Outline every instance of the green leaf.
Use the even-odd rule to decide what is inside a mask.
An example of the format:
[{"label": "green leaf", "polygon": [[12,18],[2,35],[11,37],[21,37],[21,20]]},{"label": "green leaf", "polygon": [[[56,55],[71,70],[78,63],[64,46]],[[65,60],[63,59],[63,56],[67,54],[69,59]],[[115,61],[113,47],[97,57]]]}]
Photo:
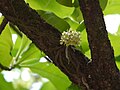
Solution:
[{"label": "green leaf", "polygon": [[69,24],[65,21],[62,19],[58,17],[54,14],[50,12],[41,11],[39,10],[38,12],[43,19],[48,23],[50,24],[61,32],[65,31],[70,28]]},{"label": "green leaf", "polygon": [[[21,55],[25,52],[26,52],[29,47],[29,45],[33,42],[27,38],[26,35],[23,34],[22,39],[19,38],[17,39],[18,41],[16,41],[16,44],[20,43],[18,44],[20,44],[19,48],[18,45],[15,45],[17,47],[13,49],[14,50],[12,51],[17,50],[17,55],[16,53],[15,59],[17,62],[18,64],[20,57],[21,59]],[[20,41],[22,42],[17,42]]]},{"label": "green leaf", "polygon": [[113,34],[108,34],[110,39],[110,41],[113,47],[115,56],[116,64],[120,71],[120,45],[118,45],[120,42],[119,38],[120,39],[119,29],[118,31],[115,35]]},{"label": "green leaf", "polygon": [[33,44],[31,40],[28,39],[30,38],[25,37],[27,36],[22,33],[18,31],[20,30],[16,27],[12,26],[11,25],[11,30],[13,34],[17,35],[17,38],[14,45],[12,50],[11,53],[14,58],[13,62],[13,66],[15,64],[17,66],[28,66],[36,63],[39,62],[40,58],[46,55],[44,54]]},{"label": "green leaf", "polygon": [[50,80],[52,84],[56,87],[57,90],[66,90],[67,88],[71,83],[65,74],[62,73],[54,64],[46,62],[44,63],[40,63],[40,62],[32,66],[29,66],[30,69],[35,73],[37,73],[42,76]]},{"label": "green leaf", "polygon": [[120,35],[120,24],[118,30],[116,33],[119,37]]},{"label": "green leaf", "polygon": [[9,24],[11,33],[12,33],[12,36],[14,40],[13,39],[14,43],[13,41],[14,46],[13,44],[13,49],[11,50],[11,54],[13,57],[17,57],[16,56],[20,48],[22,40],[22,32],[20,32],[18,28],[14,25]]},{"label": "green leaf", "polygon": [[12,38],[10,30],[8,24],[2,32],[0,36],[0,63],[4,66],[9,67],[11,63],[12,59],[12,57],[10,53],[13,46]]},{"label": "green leaf", "polygon": [[75,7],[79,7],[79,1],[77,0],[72,0],[72,2],[74,6]]},{"label": "green leaf", "polygon": [[101,8],[103,9],[101,10],[104,10],[107,4],[108,0],[99,0]]},{"label": "green leaf", "polygon": [[64,20],[69,23],[71,29],[76,30],[79,26],[80,24],[79,23],[75,21],[70,18],[65,18]]},{"label": "green leaf", "polygon": [[82,50],[84,53],[88,51],[89,51],[89,44],[88,43],[86,30],[83,30],[81,33],[81,44]]},{"label": "green leaf", "polygon": [[24,52],[18,62],[19,64],[19,66],[27,66],[32,65],[38,62],[39,62],[40,58],[44,56],[46,56],[41,52],[40,51],[34,44],[30,44],[29,49],[25,52]]},{"label": "green leaf", "polygon": [[27,36],[23,34],[22,38],[21,45],[19,49],[18,53],[23,54],[29,47],[29,45],[33,42],[28,38],[27,37]]},{"label": "green leaf", "polygon": [[104,11],[105,16],[107,14],[120,14],[120,0],[108,0],[108,3],[106,9]]},{"label": "green leaf", "polygon": [[1,24],[4,18],[2,15],[0,18],[0,24]]},{"label": "green leaf", "polygon": [[11,54],[13,57],[17,57],[18,52],[18,50],[20,55],[20,51],[19,50],[21,45],[22,39],[18,34],[14,34],[18,36],[17,37],[15,44],[13,45],[13,49],[11,50]]},{"label": "green leaf", "polygon": [[111,43],[113,47],[115,56],[119,56],[120,54],[120,44],[119,46],[120,40],[120,36],[118,35],[110,34],[109,32],[109,38]]},{"label": "green leaf", "polygon": [[82,21],[81,26],[77,27],[79,28],[76,30],[81,32],[81,38],[80,36],[81,42],[81,43],[79,47],[76,47],[76,48],[86,55],[86,56],[90,58],[91,57],[89,45],[87,38],[87,34],[85,29],[84,22],[83,23]]},{"label": "green leaf", "polygon": [[84,29],[85,31],[85,26],[84,21],[82,21],[79,26],[76,30],[82,32]]},{"label": "green leaf", "polygon": [[116,63],[117,66],[120,71],[120,55],[115,57]]},{"label": "green leaf", "polygon": [[83,19],[82,13],[80,9],[80,7],[76,7],[74,11],[71,16],[71,18],[77,22],[81,22]]},{"label": "green leaf", "polygon": [[61,4],[66,6],[70,7],[74,6],[72,4],[72,0],[56,0],[57,2]]},{"label": "green leaf", "polygon": [[21,32],[20,32],[18,28],[14,26],[12,27],[11,25],[11,32],[18,37],[16,37],[16,41],[14,43],[12,51],[11,49],[11,54],[14,58],[12,62],[12,65],[16,64],[14,65],[16,65],[20,63],[21,62],[23,61],[20,61],[21,58],[25,51],[26,52],[28,50],[29,46],[32,42],[33,41],[29,40],[30,39],[25,36],[27,35],[25,35]]},{"label": "green leaf", "polygon": [[116,61],[116,64],[119,70],[120,70],[120,62]]},{"label": "green leaf", "polygon": [[42,10],[52,12],[56,15],[61,18],[64,18],[69,16],[73,13],[74,9],[74,7],[67,7],[62,5],[57,2],[55,1],[57,0],[26,0],[27,4],[28,2],[30,6],[31,7],[36,10]]},{"label": "green leaf", "polygon": [[15,90],[11,82],[6,82],[2,74],[0,72],[0,90]]},{"label": "green leaf", "polygon": [[50,82],[48,82],[44,84],[43,85],[41,89],[39,90],[57,90],[53,84],[49,81]]},{"label": "green leaf", "polygon": [[90,48],[89,50],[85,52],[85,54],[91,61],[91,53]]}]

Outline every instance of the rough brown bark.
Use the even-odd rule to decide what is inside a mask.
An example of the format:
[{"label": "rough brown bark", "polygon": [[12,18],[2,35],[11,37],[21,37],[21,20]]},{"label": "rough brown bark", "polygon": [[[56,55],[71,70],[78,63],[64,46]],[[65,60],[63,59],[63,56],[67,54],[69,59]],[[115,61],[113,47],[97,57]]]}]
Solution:
[{"label": "rough brown bark", "polygon": [[[91,51],[91,55],[92,61],[91,65],[92,73],[90,74],[92,78],[93,79],[89,82],[92,89],[93,87],[96,90],[100,90],[98,89],[105,90],[118,90],[120,89],[120,85],[117,83],[120,83],[119,70],[117,68],[115,63],[114,52],[111,46],[110,42],[108,38],[108,34],[106,30],[106,28],[103,17],[102,9],[100,7],[99,0],[79,0],[80,5],[82,13],[83,13],[84,20],[85,22],[86,28],[89,44]],[[96,87],[95,85],[96,82]]]},{"label": "rough brown bark", "polygon": [[[58,66],[65,74],[69,76],[70,80],[74,83],[82,86],[85,87],[82,81],[82,77],[83,79],[87,74],[86,75],[87,62],[89,61],[87,57],[86,57],[80,52],[70,47],[68,47],[68,51],[69,61],[66,57],[66,52],[65,54],[66,47],[62,45],[60,45],[60,39],[61,33],[57,30],[51,26],[41,19],[37,12],[31,9],[24,1],[25,0],[1,0],[0,3],[0,12],[11,22],[18,26],[19,29],[24,33],[35,43],[38,48],[46,53],[46,55],[48,55],[56,66]],[[68,63],[69,62],[71,63]]]},{"label": "rough brown bark", "polygon": [[73,49],[71,45],[68,48],[68,53],[69,61],[66,56],[65,51],[66,47],[62,45],[59,44],[60,37],[61,33],[57,30],[48,24],[43,20],[40,17],[40,16],[25,3],[24,0],[0,0],[0,10],[7,20],[18,26],[18,28],[30,38],[36,45],[39,49],[43,51],[50,57],[54,64],[58,67],[69,77],[72,82],[82,87],[83,90],[120,90],[120,75],[115,63],[113,51],[108,38],[107,33],[104,22],[102,12],[100,8],[98,0],[79,0],[81,8],[87,29],[89,43],[91,51],[92,57],[92,62],[88,64],[89,59],[83,55],[80,51]]}]

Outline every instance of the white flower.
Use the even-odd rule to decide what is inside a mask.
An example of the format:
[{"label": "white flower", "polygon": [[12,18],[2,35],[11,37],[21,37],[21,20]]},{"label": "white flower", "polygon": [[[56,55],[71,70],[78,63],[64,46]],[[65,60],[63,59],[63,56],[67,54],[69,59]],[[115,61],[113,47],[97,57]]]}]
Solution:
[{"label": "white flower", "polygon": [[61,36],[60,44],[62,45],[63,44],[67,46],[72,45],[76,46],[80,45],[80,32],[78,32],[74,30],[71,30],[70,28],[70,30],[66,32],[64,31]]}]

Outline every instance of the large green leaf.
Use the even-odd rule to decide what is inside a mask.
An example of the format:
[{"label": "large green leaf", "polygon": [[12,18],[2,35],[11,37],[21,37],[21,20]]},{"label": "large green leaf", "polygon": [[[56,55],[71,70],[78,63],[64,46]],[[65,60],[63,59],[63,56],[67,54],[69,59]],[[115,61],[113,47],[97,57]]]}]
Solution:
[{"label": "large green leaf", "polygon": [[118,30],[116,34],[119,36],[120,36],[120,24]]},{"label": "large green leaf", "polygon": [[15,90],[11,82],[6,82],[2,74],[0,72],[0,90]]},{"label": "large green leaf", "polygon": [[101,8],[103,9],[101,10],[104,10],[108,2],[108,0],[99,0]]},{"label": "large green leaf", "polygon": [[43,85],[41,89],[39,90],[57,90],[53,84],[49,81],[50,82],[48,82],[44,84]]},{"label": "large green leaf", "polygon": [[0,63],[4,66],[9,67],[11,63],[12,59],[12,57],[10,53],[12,48],[13,48],[13,45],[11,33],[8,25],[7,24],[4,30],[3,30],[0,36]]},{"label": "large green leaf", "polygon": [[88,51],[89,51],[89,44],[88,43],[86,30],[83,30],[81,33],[81,44],[82,52],[85,53]]},{"label": "large green leaf", "polygon": [[119,46],[120,40],[120,36],[119,35],[109,34],[109,38],[111,43],[113,47],[115,56],[119,56],[120,54],[120,44]]},{"label": "large green leaf", "polygon": [[45,56],[34,44],[30,44],[29,49],[25,52],[24,52],[18,62],[19,64],[19,66],[27,66],[32,65],[38,62],[39,62],[40,58],[44,56]]},{"label": "large green leaf", "polygon": [[[17,57],[18,56],[19,58],[20,51],[21,50],[19,50],[21,45],[22,39],[19,35],[18,37],[18,34],[14,34],[17,35],[17,38],[14,45],[13,44],[13,49],[11,50],[11,54],[13,57]],[[19,52],[19,53],[18,54],[18,52]]]},{"label": "large green leaf", "polygon": [[41,53],[43,52],[39,52],[41,51],[33,44],[32,43],[31,39],[30,41],[23,33],[22,37],[19,36],[19,34],[15,43],[14,47],[11,52],[14,57],[15,62],[16,60],[15,65],[20,66],[24,66],[25,64],[25,66],[33,64],[37,62],[39,62],[40,58],[45,55]]},{"label": "large green leaf", "polygon": [[116,61],[117,66],[120,71],[120,58],[119,56],[119,61]]},{"label": "large green leaf", "polygon": [[23,54],[29,47],[29,45],[33,42],[28,38],[27,37],[27,36],[23,34],[22,38],[21,45],[19,49],[18,53]]},{"label": "large green leaf", "polygon": [[79,27],[75,30],[82,32],[84,29],[85,31],[85,25],[83,20],[79,25]]},{"label": "large green leaf", "polygon": [[56,88],[58,90],[66,90],[67,88],[71,83],[67,77],[67,76],[62,73],[54,64],[46,62],[44,63],[40,63],[40,62],[32,66],[29,66],[29,67],[33,72],[37,73],[42,76],[50,80]]},{"label": "large green leaf", "polygon": [[22,38],[20,38],[18,37],[14,46],[13,50],[10,52],[16,52],[16,54],[14,58],[14,59],[16,62],[17,64],[19,61],[19,59],[21,59],[22,54],[28,50],[29,46],[29,45],[33,42],[29,40],[26,36],[26,34],[25,36],[23,33]]},{"label": "large green leaf", "polygon": [[[14,38],[13,42],[14,40],[13,45],[14,43],[13,48],[11,51],[11,55],[14,57],[18,57],[16,55],[18,54],[19,55],[20,54],[20,50],[22,39],[23,37],[22,32],[20,32],[18,28],[16,26],[9,24],[12,35],[13,40]],[[18,53],[19,50],[19,54]]]},{"label": "large green leaf", "polygon": [[118,35],[119,31],[115,34],[117,35],[111,34],[109,34],[110,41],[113,47],[116,61],[117,66],[119,69],[120,71],[120,44],[119,46],[120,40],[120,36],[119,33]]},{"label": "large green leaf", "polygon": [[61,32],[62,32],[70,28],[69,24],[65,21],[62,19],[58,17],[54,14],[50,12],[41,11],[39,10],[38,12],[43,19],[48,23],[52,25],[52,26],[56,28]]},{"label": "large green leaf", "polygon": [[[63,5],[71,7],[74,6],[76,7],[77,6],[78,8],[79,4],[78,0],[56,0],[57,2]],[[101,10],[104,10],[107,4],[108,0],[99,0],[101,8],[103,9]]]},{"label": "large green leaf", "polygon": [[80,7],[76,7],[74,11],[71,16],[72,19],[77,22],[81,22],[83,19],[82,13],[80,9]]},{"label": "large green leaf", "polygon": [[67,7],[62,5],[57,2],[55,1],[57,0],[26,0],[27,4],[28,2],[29,4],[33,9],[37,10],[41,10],[53,12],[54,14],[62,18],[68,17],[69,16],[73,13],[74,9],[74,7]]},{"label": "large green leaf", "polygon": [[13,34],[17,35],[17,38],[15,42],[14,41],[13,49],[11,51],[12,56],[14,57],[13,62],[12,64],[16,66],[28,66],[36,63],[39,62],[40,58],[46,55],[38,49],[32,42],[32,41],[28,39],[30,38],[26,38],[28,37],[21,32],[19,30],[16,26],[11,26],[11,30],[12,34]]},{"label": "large green leaf", "polygon": [[56,0],[57,2],[61,4],[66,6],[71,7],[73,6],[72,0]]},{"label": "large green leaf", "polygon": [[75,21],[70,18],[65,18],[64,20],[69,23],[71,29],[76,30],[79,26],[80,24],[79,23]]},{"label": "large green leaf", "polygon": [[117,66],[120,71],[120,55],[115,57],[116,63]]},{"label": "large green leaf", "polygon": [[108,0],[108,3],[106,8],[104,12],[105,16],[107,14],[120,14],[120,0]]},{"label": "large green leaf", "polygon": [[119,46],[120,40],[120,26],[117,32],[118,33],[113,34],[109,34],[110,41],[113,47],[116,61],[117,66],[119,69],[120,71],[120,44]]}]

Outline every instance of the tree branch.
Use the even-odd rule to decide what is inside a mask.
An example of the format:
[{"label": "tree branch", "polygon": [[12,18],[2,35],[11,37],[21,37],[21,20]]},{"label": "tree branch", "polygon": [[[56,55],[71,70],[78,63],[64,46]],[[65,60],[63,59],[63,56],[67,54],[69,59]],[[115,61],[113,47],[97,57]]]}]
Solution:
[{"label": "tree branch", "polygon": [[[49,56],[52,61],[53,59],[53,63],[58,67],[69,77],[72,82],[78,85],[82,85],[85,89],[86,87],[83,82],[82,78],[86,78],[84,77],[87,76],[88,69],[88,64],[89,59],[86,57],[80,52],[76,50],[73,50],[73,47],[72,49],[70,45],[68,48],[68,57],[70,57],[69,62],[69,64],[65,53],[66,47],[62,45],[60,45],[60,39],[61,33],[50,25],[48,24],[43,20],[40,17],[36,11],[31,9],[24,1],[25,0],[1,0],[0,3],[0,12],[11,22],[18,26],[18,28],[30,38],[36,45],[39,49],[45,52],[45,54]],[[3,8],[6,7],[7,9]],[[6,3],[9,2],[11,3]]]},{"label": "tree branch", "polygon": [[[119,71],[115,63],[114,52],[112,47],[111,46],[110,42],[108,38],[108,34],[106,30],[106,28],[103,17],[102,9],[100,7],[99,0],[79,0],[79,2],[84,19],[86,27],[87,34],[88,38],[89,45],[91,50],[91,56],[92,58],[91,67],[93,70],[90,75],[91,75],[92,78],[98,77],[99,75],[100,80],[97,80],[99,81],[93,79],[92,82],[96,82],[97,86],[98,85],[95,90],[100,90],[98,89],[105,90],[116,90],[120,89],[120,86],[117,87],[117,86],[113,88],[112,84],[116,82],[113,81],[116,79],[118,79],[119,84],[120,82],[120,76]],[[112,88],[114,89],[110,89],[110,87]],[[106,83],[106,84],[104,83],[105,81]],[[102,78],[104,77],[105,79]],[[97,87],[100,86],[102,87]],[[94,88],[96,87],[91,87]],[[111,79],[113,80],[110,80]],[[110,85],[112,86],[109,86]]]}]

